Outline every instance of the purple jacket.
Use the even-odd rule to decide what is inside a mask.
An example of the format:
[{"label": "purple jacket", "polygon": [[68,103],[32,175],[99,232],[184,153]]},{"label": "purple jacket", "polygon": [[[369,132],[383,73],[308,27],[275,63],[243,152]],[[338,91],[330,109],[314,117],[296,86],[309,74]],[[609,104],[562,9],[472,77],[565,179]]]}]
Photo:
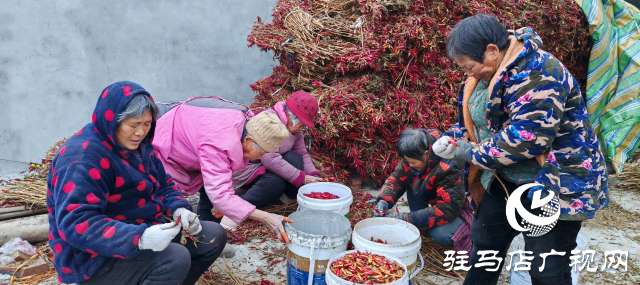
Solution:
[{"label": "purple jacket", "polygon": [[133,82],[118,82],[109,86],[101,93],[93,115],[93,123],[88,124],[71,138],[60,148],[51,165],[47,185],[48,189],[47,202],[49,213],[49,244],[54,252],[54,266],[62,283],[76,283],[88,279],[103,265],[106,260],[113,257],[126,259],[135,257],[140,251],[138,247],[139,238],[148,226],[159,223],[166,223],[163,214],[169,215],[178,208],[191,208],[165,171],[150,142],[153,137],[155,125],[154,121],[149,133],[139,146],[141,160],[126,150],[116,142],[117,117],[124,109],[129,101],[137,94],[149,95],[143,88]]},{"label": "purple jacket", "polygon": [[[314,166],[305,146],[304,137],[301,131],[288,137],[275,153],[270,153],[264,154],[261,160],[251,161],[246,168],[233,173],[233,187],[236,189],[251,182],[259,176],[264,174],[268,170],[283,178],[298,187],[304,184],[305,175],[321,175]],[[282,158],[282,154],[291,151],[295,152],[303,156],[304,167],[303,171],[297,169]],[[275,106],[264,111],[278,115],[283,124],[287,124],[287,119],[284,102],[277,102]]]}]

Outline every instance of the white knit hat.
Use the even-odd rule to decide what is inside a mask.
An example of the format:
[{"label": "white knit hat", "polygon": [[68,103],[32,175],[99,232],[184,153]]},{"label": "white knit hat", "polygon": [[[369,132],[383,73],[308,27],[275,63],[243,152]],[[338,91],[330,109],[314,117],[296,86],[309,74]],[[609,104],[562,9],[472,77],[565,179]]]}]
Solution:
[{"label": "white knit hat", "polygon": [[277,150],[290,135],[290,133],[286,127],[282,122],[277,115],[267,112],[262,112],[253,117],[247,122],[246,127],[248,133],[261,148],[270,153],[276,152]]}]

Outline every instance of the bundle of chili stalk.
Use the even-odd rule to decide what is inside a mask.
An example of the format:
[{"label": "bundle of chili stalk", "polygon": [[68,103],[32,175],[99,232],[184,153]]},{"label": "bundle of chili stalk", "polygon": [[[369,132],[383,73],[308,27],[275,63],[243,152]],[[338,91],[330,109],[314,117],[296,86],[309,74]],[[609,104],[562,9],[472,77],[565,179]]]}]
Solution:
[{"label": "bundle of chili stalk", "polygon": [[273,51],[280,64],[273,69],[272,75],[257,82],[250,87],[257,93],[252,107],[257,109],[271,107],[278,101],[284,101],[293,91],[302,90],[309,92],[319,100],[320,108],[316,126],[308,136],[312,143],[311,155],[323,173],[344,182],[348,175],[347,168],[353,168],[361,175],[381,182],[397,166],[396,144],[399,133],[407,126],[445,130],[455,121],[458,88],[464,73],[447,58],[445,42],[448,32],[459,20],[478,13],[492,14],[510,30],[531,25],[545,43],[543,48],[558,57],[576,77],[584,90],[591,44],[586,18],[573,0],[442,0],[327,0],[323,1],[279,0],[273,12],[273,21],[267,24],[258,18],[248,39],[250,45],[265,50]]},{"label": "bundle of chili stalk", "polygon": [[41,159],[41,164],[30,163],[28,174],[23,179],[13,179],[6,181],[6,185],[1,187],[0,196],[0,201],[2,201],[2,205],[6,205],[10,206],[17,205],[26,205],[40,207],[46,207],[47,187],[47,178],[52,160],[60,148],[66,142],[66,138],[57,142],[46,152],[45,157]]},{"label": "bundle of chili stalk", "polygon": [[376,254],[357,251],[349,253],[334,261],[330,266],[330,270],[338,277],[348,281],[360,284],[384,284],[396,281],[403,277],[405,273],[403,267],[396,262],[389,260],[386,257]]}]

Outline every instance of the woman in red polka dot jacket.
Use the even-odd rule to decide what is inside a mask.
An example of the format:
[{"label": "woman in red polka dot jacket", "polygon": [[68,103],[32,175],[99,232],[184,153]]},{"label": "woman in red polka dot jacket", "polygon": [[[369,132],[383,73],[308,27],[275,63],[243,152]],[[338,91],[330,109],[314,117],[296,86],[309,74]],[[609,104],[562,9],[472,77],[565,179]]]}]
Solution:
[{"label": "woman in red polka dot jacket", "polygon": [[[93,116],[93,120],[66,142],[60,149],[52,163],[48,179],[49,243],[54,252],[54,266],[62,283],[102,284],[194,284],[204,272],[216,259],[223,249],[226,241],[226,231],[218,224],[211,222],[200,222],[164,168],[151,144],[156,123],[158,109],[149,93],[133,82],[117,82],[104,89],[99,98]],[[192,234],[198,234],[208,243],[202,243],[196,247],[190,240],[186,245],[179,244],[181,230],[187,230]],[[167,221],[165,217],[181,221],[177,224]]]}]

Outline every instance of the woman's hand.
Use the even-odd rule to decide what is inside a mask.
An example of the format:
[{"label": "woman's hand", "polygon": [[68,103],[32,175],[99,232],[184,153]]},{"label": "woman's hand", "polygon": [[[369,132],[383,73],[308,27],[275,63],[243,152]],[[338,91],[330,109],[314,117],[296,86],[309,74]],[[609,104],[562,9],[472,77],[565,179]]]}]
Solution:
[{"label": "woman's hand", "polygon": [[289,240],[284,230],[283,222],[292,223],[294,222],[287,217],[279,215],[270,213],[256,209],[249,217],[250,218],[261,222],[267,226],[271,232],[276,234],[281,242],[289,243]]},{"label": "woman's hand", "polygon": [[455,156],[455,151],[456,147],[454,143],[456,141],[451,138],[452,137],[446,136],[442,136],[441,138],[436,141],[432,147],[432,149],[436,155],[446,159],[453,159]]},{"label": "woman's hand", "polygon": [[389,207],[387,202],[383,200],[380,200],[374,209],[374,216],[377,217],[382,217],[387,216],[387,214]]},{"label": "woman's hand", "polygon": [[305,175],[305,184],[308,184],[318,182],[322,182],[323,180],[323,179],[318,177],[309,175]]}]

